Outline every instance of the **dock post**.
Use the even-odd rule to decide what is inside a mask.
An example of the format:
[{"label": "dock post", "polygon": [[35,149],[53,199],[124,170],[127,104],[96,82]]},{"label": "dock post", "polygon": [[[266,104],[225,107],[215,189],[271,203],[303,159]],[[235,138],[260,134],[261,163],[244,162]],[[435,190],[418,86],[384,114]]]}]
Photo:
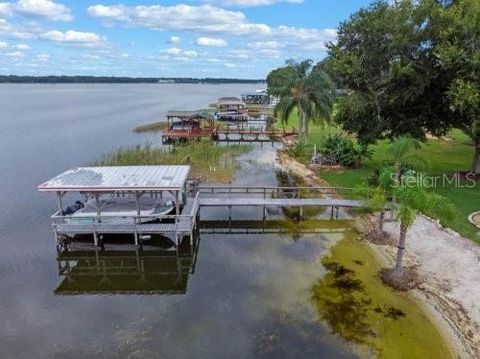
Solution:
[{"label": "dock post", "polygon": [[263,206],[263,221],[267,220],[266,219],[267,212],[266,211],[266,206]]},{"label": "dock post", "polygon": [[331,207],[331,212],[330,219],[332,220],[334,216],[334,206]]},{"label": "dock post", "polygon": [[336,212],[335,215],[335,219],[338,219],[339,212],[339,208],[337,205],[335,208]]},{"label": "dock post", "polygon": [[94,229],[93,234],[94,240],[94,244],[96,248],[98,245],[98,235],[95,229]]},{"label": "dock post", "polygon": [[137,229],[137,219],[134,219],[134,237],[135,245],[138,246],[139,244],[139,235]]}]

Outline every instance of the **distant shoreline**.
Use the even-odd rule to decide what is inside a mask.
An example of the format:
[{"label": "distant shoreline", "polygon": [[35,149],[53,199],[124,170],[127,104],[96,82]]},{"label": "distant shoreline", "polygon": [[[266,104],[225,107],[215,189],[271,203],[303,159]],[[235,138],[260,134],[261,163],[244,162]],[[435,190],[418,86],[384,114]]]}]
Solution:
[{"label": "distant shoreline", "polygon": [[16,83],[31,84],[35,83],[46,84],[74,84],[78,83],[87,84],[115,84],[119,83],[124,84],[265,84],[265,80],[261,79],[240,79],[218,78],[164,78],[154,77],[150,78],[136,77],[108,77],[86,76],[28,76],[6,75],[0,75],[0,84],[5,83],[11,84]]}]

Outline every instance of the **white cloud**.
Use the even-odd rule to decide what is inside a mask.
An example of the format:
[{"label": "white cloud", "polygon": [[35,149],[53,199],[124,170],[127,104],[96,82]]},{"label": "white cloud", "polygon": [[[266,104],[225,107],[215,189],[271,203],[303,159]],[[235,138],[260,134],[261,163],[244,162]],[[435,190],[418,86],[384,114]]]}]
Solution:
[{"label": "white cloud", "polygon": [[200,55],[195,51],[189,50],[183,50],[179,48],[175,47],[171,47],[173,48],[164,49],[160,51],[160,58],[163,60],[172,60],[185,61],[189,61],[194,58],[196,58]]},{"label": "white cloud", "polygon": [[286,3],[299,4],[304,2],[304,0],[225,0],[221,1],[215,0],[209,0],[206,2],[213,3],[220,3],[223,5],[232,6],[251,7],[271,5],[278,3]]},{"label": "white cloud", "polygon": [[196,44],[201,46],[214,47],[224,47],[228,46],[227,42],[224,40],[220,38],[200,37],[196,40]]},{"label": "white cloud", "polygon": [[182,30],[199,31],[213,33],[229,33],[243,35],[268,32],[269,26],[262,24],[251,24],[246,21],[245,15],[241,12],[225,10],[214,6],[208,5],[193,6],[182,4],[171,6],[154,5],[148,6],[136,6],[128,7],[124,5],[113,5],[111,6],[99,5],[90,6],[87,11],[90,15],[111,23],[121,23],[128,26],[136,26],[149,28],[157,30]]},{"label": "white cloud", "polygon": [[29,46],[25,44],[19,44],[15,46],[16,49],[22,51],[27,51],[31,49],[30,46]]},{"label": "white cloud", "polygon": [[0,16],[11,16],[12,10],[12,4],[10,3],[2,3],[4,2],[0,3]]},{"label": "white cloud", "polygon": [[172,45],[177,45],[181,43],[181,38],[177,36],[171,36],[169,39],[168,43]]},{"label": "white cloud", "polygon": [[104,5],[96,5],[88,7],[88,12],[91,16],[101,19],[105,24],[110,25],[118,24],[129,27],[143,27],[155,30],[187,31],[210,35],[208,38],[216,38],[215,35],[227,36],[246,37],[254,38],[267,44],[272,44],[273,40],[287,47],[303,48],[307,51],[325,51],[325,42],[335,40],[336,30],[332,29],[302,28],[287,26],[277,26],[273,27],[266,24],[249,22],[243,12],[228,10],[208,4],[195,6],[180,4],[171,6],[156,5],[146,6]]},{"label": "white cloud", "polygon": [[127,18],[126,16],[128,9],[125,5],[118,5],[106,6],[99,4],[92,6],[88,7],[87,12],[92,16],[102,18],[111,18],[119,20],[126,20]]},{"label": "white cloud", "polygon": [[36,26],[33,26],[29,24],[26,24],[22,26],[15,26],[11,24],[5,19],[0,19],[0,33],[11,38],[21,39],[25,40],[34,38],[39,30]]},{"label": "white cloud", "polygon": [[258,50],[254,53],[258,55],[258,56],[270,58],[277,58],[281,57],[281,53],[279,50],[273,49],[260,49],[262,50]]},{"label": "white cloud", "polygon": [[102,46],[106,44],[106,39],[98,34],[89,32],[80,32],[71,30],[64,32],[53,30],[42,34],[40,36],[41,39],[47,40],[58,43],[70,44],[72,45],[86,47],[97,47]]},{"label": "white cloud", "polygon": [[0,15],[10,16],[15,13],[31,17],[37,17],[44,18],[55,21],[62,21],[66,22],[74,20],[71,14],[71,10],[65,5],[56,3],[51,0],[19,0],[14,3],[0,3]]},{"label": "white cloud", "polygon": [[8,43],[6,42],[0,41],[0,50],[8,48]]},{"label": "white cloud", "polygon": [[35,56],[35,60],[38,62],[40,62],[44,63],[49,61],[50,57],[50,55],[48,54],[38,54]]},{"label": "white cloud", "polygon": [[228,68],[234,68],[237,66],[233,63],[224,63],[224,66]]},{"label": "white cloud", "polygon": [[247,44],[247,47],[251,49],[258,50],[268,49],[272,50],[276,50],[282,47],[281,43],[277,41],[257,41],[259,42],[255,42]]},{"label": "white cloud", "polygon": [[82,57],[83,59],[92,60],[97,60],[101,59],[101,56],[92,54],[83,54]]},{"label": "white cloud", "polygon": [[236,59],[245,60],[250,59],[251,55],[251,52],[246,50],[241,50],[235,49],[237,50],[231,50],[226,53],[226,56],[232,59]]},{"label": "white cloud", "polygon": [[24,52],[18,51],[13,51],[5,54],[8,57],[12,59],[19,59],[24,57]]}]

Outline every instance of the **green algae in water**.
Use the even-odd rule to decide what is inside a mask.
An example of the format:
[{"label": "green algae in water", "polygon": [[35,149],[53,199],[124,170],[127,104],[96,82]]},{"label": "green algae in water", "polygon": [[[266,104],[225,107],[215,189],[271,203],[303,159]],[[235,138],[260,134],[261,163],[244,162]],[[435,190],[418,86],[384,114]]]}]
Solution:
[{"label": "green algae in water", "polygon": [[383,285],[377,275],[380,265],[368,244],[357,241],[353,236],[348,236],[333,246],[330,255],[323,258],[322,262],[327,272],[312,288],[312,300],[321,320],[327,323],[333,333],[358,346],[360,355],[386,358],[451,358],[452,355],[444,339],[430,319],[422,309],[420,304],[408,293],[395,291]]}]

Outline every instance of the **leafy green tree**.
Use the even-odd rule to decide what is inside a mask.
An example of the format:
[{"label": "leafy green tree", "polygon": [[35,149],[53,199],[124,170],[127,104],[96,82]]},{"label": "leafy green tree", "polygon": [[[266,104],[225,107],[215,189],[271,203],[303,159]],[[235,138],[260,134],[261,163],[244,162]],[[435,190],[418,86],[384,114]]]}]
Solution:
[{"label": "leafy green tree", "polygon": [[[430,108],[430,101],[425,101],[425,97],[437,94],[433,89],[438,88],[437,75],[433,70],[430,47],[426,45],[429,38],[429,27],[425,25],[429,20],[431,10],[437,6],[433,1],[421,1],[421,5],[416,6],[410,1],[398,1],[393,4],[378,2],[366,9],[361,9],[339,27],[337,43],[329,45],[329,53],[333,66],[343,79],[347,87],[355,92],[339,102],[337,119],[347,131],[357,133],[361,142],[374,142],[378,139],[385,137],[393,138],[407,133],[417,138],[423,138],[425,126],[431,117],[445,117],[444,107]],[[438,132],[445,131],[442,120],[433,128]]]},{"label": "leafy green tree", "polygon": [[294,111],[298,111],[298,120],[299,134],[302,139],[307,139],[309,132],[309,125],[310,121],[319,122],[330,118],[334,96],[333,84],[327,74],[320,67],[313,67],[313,63],[310,59],[299,63],[289,60],[286,67],[272,71],[267,78],[267,82],[270,95],[279,97],[279,102],[275,109],[275,112],[285,124]]},{"label": "leafy green tree", "polygon": [[480,174],[480,0],[457,0],[443,10],[438,12],[439,24],[439,39],[438,44],[435,48],[435,54],[443,71],[449,75],[450,81],[446,95],[454,115],[452,117],[457,127],[470,137],[475,146],[475,150],[472,168],[474,173]]},{"label": "leafy green tree", "polygon": [[329,45],[330,62],[348,88],[354,91],[352,95],[339,101],[336,118],[346,131],[358,134],[359,141],[369,143],[385,137],[392,138],[407,134],[418,139],[424,139],[426,132],[441,136],[453,128],[459,128],[471,138],[475,145],[475,156],[472,170],[480,175],[480,4],[478,0],[439,1],[435,0],[400,0],[393,2],[380,1],[352,15],[339,29],[337,42]]}]

